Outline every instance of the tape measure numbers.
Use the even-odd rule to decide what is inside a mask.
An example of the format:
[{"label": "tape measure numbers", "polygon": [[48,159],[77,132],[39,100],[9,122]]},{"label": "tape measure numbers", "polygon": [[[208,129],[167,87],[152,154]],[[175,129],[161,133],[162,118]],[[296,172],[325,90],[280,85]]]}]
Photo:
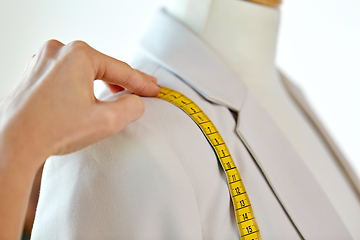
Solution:
[{"label": "tape measure numbers", "polygon": [[158,98],[168,101],[181,109],[192,118],[194,122],[198,125],[215,151],[218,159],[220,162],[227,176],[227,181],[234,208],[235,213],[240,234],[242,240],[261,240],[261,236],[248,195],[238,170],[225,143],[215,126],[202,110],[192,101],[182,94],[169,88],[161,87],[161,91],[157,97]]}]

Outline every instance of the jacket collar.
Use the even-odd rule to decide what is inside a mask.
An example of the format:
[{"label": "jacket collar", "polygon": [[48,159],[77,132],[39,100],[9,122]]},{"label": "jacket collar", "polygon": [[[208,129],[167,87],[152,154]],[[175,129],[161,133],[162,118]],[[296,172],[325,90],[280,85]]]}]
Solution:
[{"label": "jacket collar", "polygon": [[232,110],[239,111],[244,101],[247,92],[247,88],[240,78],[227,66],[223,60],[219,57],[194,34],[184,26],[161,10],[155,18],[140,44],[145,51],[157,62],[164,67],[178,76],[191,87],[208,100],[217,104],[223,105]]},{"label": "jacket collar", "polygon": [[[337,234],[347,239],[351,238],[348,231],[321,187],[294,148],[268,113],[248,90],[242,81],[222,60],[197,37],[182,25],[162,11],[157,16],[146,35],[141,45],[157,63],[171,71],[208,100],[225,106],[236,111],[240,110],[238,124],[236,128],[237,133],[252,156],[271,189],[299,232],[306,239],[324,234],[330,236]],[[309,219],[308,216],[315,212],[317,213],[316,217]]]}]

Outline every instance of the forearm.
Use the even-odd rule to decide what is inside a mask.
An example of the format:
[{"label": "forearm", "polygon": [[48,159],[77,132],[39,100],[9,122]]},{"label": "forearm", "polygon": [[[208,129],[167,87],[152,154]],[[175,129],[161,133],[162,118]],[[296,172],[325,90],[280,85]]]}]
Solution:
[{"label": "forearm", "polygon": [[27,163],[38,162],[38,158],[36,161],[31,161],[33,157],[30,155],[24,156],[26,155],[21,154],[22,149],[16,149],[12,150],[3,143],[0,143],[0,197],[1,201],[0,208],[0,239],[4,240],[11,239],[20,239],[24,220],[33,181],[38,167]]}]

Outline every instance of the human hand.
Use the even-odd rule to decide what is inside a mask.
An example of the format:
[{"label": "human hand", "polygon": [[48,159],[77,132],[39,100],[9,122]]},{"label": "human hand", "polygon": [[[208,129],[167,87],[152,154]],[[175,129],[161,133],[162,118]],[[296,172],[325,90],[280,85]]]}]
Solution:
[{"label": "human hand", "polygon": [[[121,96],[116,102],[100,102],[93,95],[93,80],[101,79],[110,85],[112,90],[126,88],[139,95],[146,96],[154,96],[159,93],[160,89],[155,83],[156,79],[132,68],[127,64],[105,55],[89,47],[86,43],[77,41],[66,45],[54,40],[50,40],[42,48],[30,61],[20,81],[10,95],[1,103],[0,108],[1,119],[0,132],[9,142],[28,154],[32,153],[42,157],[42,161],[50,155],[66,154],[75,151],[120,131],[129,123],[137,119],[143,114],[144,108],[142,101],[138,96],[128,94]],[[40,166],[41,162],[35,164]]]},{"label": "human hand", "polygon": [[13,90],[0,104],[0,239],[19,239],[33,180],[38,169],[50,155],[66,154],[80,149],[118,132],[131,122],[139,118],[144,113],[144,105],[138,96],[130,94],[124,94],[114,102],[102,102],[96,99],[93,92],[93,81],[100,78],[109,85],[111,92],[120,91],[125,88],[141,96],[156,96],[160,91],[155,78],[133,69],[127,64],[105,55],[93,49],[85,43],[77,41],[66,45],[54,40],[47,42],[29,62],[22,77]]}]

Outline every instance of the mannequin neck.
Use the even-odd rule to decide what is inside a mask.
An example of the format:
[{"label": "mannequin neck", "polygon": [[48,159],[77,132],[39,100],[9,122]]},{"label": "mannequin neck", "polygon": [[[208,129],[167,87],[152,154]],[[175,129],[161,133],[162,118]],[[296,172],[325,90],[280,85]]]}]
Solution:
[{"label": "mannequin neck", "polygon": [[[236,0],[210,0],[206,1],[199,1],[196,6],[178,7],[168,8],[168,11],[191,29],[205,42],[226,61],[231,68],[236,71],[249,88],[256,92],[257,90],[251,88],[272,84],[268,81],[275,78],[269,78],[269,74],[273,74],[274,70],[274,66],[277,36],[279,20],[279,12],[277,8],[273,8],[254,3]],[[196,1],[188,1],[189,6]]]}]

